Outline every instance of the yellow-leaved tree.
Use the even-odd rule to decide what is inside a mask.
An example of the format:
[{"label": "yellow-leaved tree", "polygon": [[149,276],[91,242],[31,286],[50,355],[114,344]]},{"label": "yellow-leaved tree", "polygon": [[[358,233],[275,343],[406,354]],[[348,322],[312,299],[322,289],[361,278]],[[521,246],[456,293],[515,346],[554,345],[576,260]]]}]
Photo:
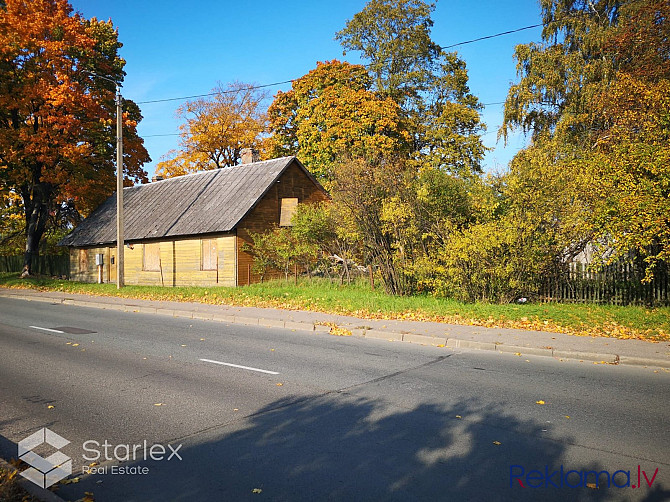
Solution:
[{"label": "yellow-leaved tree", "polygon": [[186,120],[180,127],[180,147],[167,153],[157,165],[156,174],[166,177],[172,177],[198,171],[229,167],[239,163],[241,149],[246,148],[262,149],[262,134],[265,130],[266,116],[261,105],[266,96],[252,85],[236,82],[225,86],[219,84],[213,91],[214,95],[210,98],[188,101],[177,109],[177,116]]}]

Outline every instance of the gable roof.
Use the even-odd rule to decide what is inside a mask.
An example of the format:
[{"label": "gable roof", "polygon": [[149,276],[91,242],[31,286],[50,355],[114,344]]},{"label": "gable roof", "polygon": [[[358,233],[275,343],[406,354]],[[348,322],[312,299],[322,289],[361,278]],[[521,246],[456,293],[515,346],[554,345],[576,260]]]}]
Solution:
[{"label": "gable roof", "polygon": [[[130,241],[231,231],[261,199],[293,162],[322,190],[321,186],[294,156],[276,159],[181,176],[143,185],[124,188],[124,241]],[[71,232],[58,243],[62,246],[83,246],[116,243],[116,193],[105,201]]]}]

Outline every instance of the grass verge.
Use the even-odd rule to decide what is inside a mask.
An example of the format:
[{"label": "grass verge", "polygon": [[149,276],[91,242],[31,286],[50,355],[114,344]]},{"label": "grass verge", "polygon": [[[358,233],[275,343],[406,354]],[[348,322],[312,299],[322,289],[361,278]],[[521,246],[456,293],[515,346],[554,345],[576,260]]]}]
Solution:
[{"label": "grass verge", "polygon": [[641,339],[651,341],[670,341],[670,307],[648,308],[641,306],[625,306],[582,304],[532,303],[520,305],[514,304],[463,303],[452,300],[423,295],[401,297],[388,295],[378,289],[372,290],[366,282],[361,281],[354,284],[341,286],[324,279],[302,280],[297,286],[292,282],[274,281],[237,288],[211,287],[184,287],[168,288],[149,286],[127,286],[118,291],[114,284],[87,284],[41,277],[22,279],[15,273],[0,273],[0,286],[152,300],[189,301],[205,303],[278,308],[290,310],[305,310],[350,315],[363,318],[431,321],[491,327],[501,327],[566,333],[581,336],[602,336],[626,339]]}]

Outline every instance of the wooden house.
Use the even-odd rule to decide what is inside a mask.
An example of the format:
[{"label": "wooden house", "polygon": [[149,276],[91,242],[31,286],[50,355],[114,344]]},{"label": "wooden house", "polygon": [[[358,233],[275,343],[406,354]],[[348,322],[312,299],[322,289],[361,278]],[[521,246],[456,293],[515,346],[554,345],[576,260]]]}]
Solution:
[{"label": "wooden house", "polygon": [[[253,256],[243,250],[244,243],[252,244],[250,232],[259,233],[277,226],[288,226],[297,204],[324,201],[329,198],[323,188],[294,156],[259,162],[248,162],[237,166],[181,176],[124,189],[124,275],[126,284],[173,286],[233,286],[250,284],[260,279],[252,273]],[[116,282],[116,195],[112,195],[58,244],[70,247],[70,279],[85,282],[98,282],[96,255],[102,255],[104,282]]]}]

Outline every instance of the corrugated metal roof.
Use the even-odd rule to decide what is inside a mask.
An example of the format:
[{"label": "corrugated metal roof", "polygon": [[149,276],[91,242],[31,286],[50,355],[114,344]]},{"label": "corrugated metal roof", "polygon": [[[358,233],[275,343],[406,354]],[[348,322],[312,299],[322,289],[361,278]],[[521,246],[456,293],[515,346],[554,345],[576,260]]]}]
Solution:
[{"label": "corrugated metal roof", "polygon": [[[129,241],[231,231],[267,191],[292,162],[296,162],[299,167],[312,177],[294,156],[197,173],[168,179],[144,185],[124,188],[124,240]],[[116,193],[103,203],[58,244],[65,246],[83,246],[116,243]]]}]

